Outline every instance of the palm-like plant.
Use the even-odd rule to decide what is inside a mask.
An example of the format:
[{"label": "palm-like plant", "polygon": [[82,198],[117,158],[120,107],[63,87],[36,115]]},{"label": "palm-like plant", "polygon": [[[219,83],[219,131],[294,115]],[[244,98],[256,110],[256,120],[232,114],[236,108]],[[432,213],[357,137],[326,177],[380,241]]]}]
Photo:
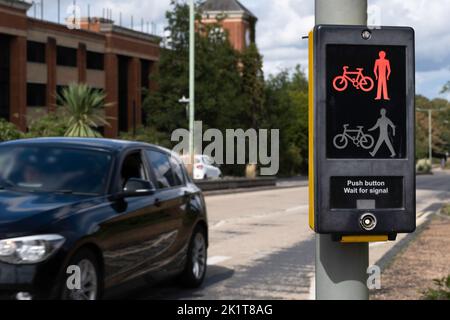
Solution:
[{"label": "palm-like plant", "polygon": [[92,88],[85,84],[72,84],[63,90],[61,94],[57,96],[58,103],[67,115],[68,121],[68,129],[64,136],[69,137],[76,137],[99,138],[103,136],[96,130],[100,126],[109,124],[105,118],[103,111],[108,105],[104,103],[106,95],[101,91]]}]

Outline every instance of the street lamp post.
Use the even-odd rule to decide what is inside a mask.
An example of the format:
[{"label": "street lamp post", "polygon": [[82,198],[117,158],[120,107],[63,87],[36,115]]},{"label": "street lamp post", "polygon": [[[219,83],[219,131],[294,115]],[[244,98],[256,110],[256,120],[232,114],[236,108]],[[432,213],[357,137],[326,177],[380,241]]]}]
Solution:
[{"label": "street lamp post", "polygon": [[432,135],[433,131],[432,124],[432,112],[434,111],[439,112],[444,110],[444,108],[434,109],[427,109],[417,108],[417,111],[421,112],[425,112],[428,113],[429,137],[429,158],[431,169],[433,166],[433,140]]},{"label": "street lamp post", "polygon": [[183,96],[179,101],[179,103],[185,106],[186,110],[186,115],[188,119],[189,117],[189,110],[190,100],[183,95]]},{"label": "street lamp post", "polygon": [[189,34],[190,32],[189,49],[189,128],[190,132],[189,139],[189,144],[190,162],[189,171],[193,177],[193,168],[195,156],[194,143],[194,135],[195,113],[195,11],[194,0],[189,0],[190,12],[190,27]]}]

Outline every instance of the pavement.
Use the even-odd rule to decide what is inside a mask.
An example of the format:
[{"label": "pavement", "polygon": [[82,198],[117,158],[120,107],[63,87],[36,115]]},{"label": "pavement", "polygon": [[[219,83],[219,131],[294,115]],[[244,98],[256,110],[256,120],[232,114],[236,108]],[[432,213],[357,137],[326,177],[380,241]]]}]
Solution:
[{"label": "pavement", "polygon": [[381,289],[373,292],[371,296],[371,300],[419,300],[425,298],[425,292],[432,288],[438,289],[433,280],[445,278],[450,275],[450,216],[434,215],[431,220],[423,225],[417,233],[413,240],[409,242],[397,256],[392,260],[384,271],[381,281]]},{"label": "pavement", "polygon": [[[142,289],[135,293],[127,294],[127,298],[138,299],[184,299],[188,300],[221,299],[229,300],[234,299],[252,300],[261,299],[305,300],[314,298],[314,285],[315,237],[308,225],[308,186],[295,186],[290,182],[289,187],[253,192],[210,196],[206,197],[210,222],[210,243],[207,275],[204,286],[197,290],[182,290],[172,281],[160,284],[156,287]],[[436,170],[435,175],[419,176],[417,180],[417,206],[419,223],[423,223],[445,202],[450,201],[450,171]],[[398,250],[406,236],[401,236],[397,242],[371,244],[370,249],[370,264],[383,263],[383,258]]]}]

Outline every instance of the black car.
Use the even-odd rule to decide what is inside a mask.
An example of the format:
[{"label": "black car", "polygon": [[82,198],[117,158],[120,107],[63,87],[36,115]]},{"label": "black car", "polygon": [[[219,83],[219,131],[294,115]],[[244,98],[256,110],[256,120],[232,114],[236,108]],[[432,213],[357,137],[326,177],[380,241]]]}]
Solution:
[{"label": "black car", "polygon": [[197,287],[201,285],[205,276],[207,264],[208,229],[205,202],[200,190],[188,176],[181,160],[168,150],[147,144],[101,139],[52,138],[9,142],[0,144],[0,296],[18,299],[48,299],[93,300],[102,298],[108,290],[139,279],[154,280],[177,275],[184,286]]}]

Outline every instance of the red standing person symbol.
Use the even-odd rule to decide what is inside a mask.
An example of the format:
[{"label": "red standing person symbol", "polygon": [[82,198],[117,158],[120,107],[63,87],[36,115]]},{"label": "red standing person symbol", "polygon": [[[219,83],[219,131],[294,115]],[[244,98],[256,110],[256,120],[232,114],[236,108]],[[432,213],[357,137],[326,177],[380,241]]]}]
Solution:
[{"label": "red standing person symbol", "polygon": [[379,51],[379,59],[377,59],[375,64],[374,71],[376,78],[378,82],[378,89],[377,96],[375,100],[379,100],[383,99],[386,100],[390,100],[388,90],[388,82],[390,79],[391,72],[391,68],[390,61],[386,57],[386,51]]}]

